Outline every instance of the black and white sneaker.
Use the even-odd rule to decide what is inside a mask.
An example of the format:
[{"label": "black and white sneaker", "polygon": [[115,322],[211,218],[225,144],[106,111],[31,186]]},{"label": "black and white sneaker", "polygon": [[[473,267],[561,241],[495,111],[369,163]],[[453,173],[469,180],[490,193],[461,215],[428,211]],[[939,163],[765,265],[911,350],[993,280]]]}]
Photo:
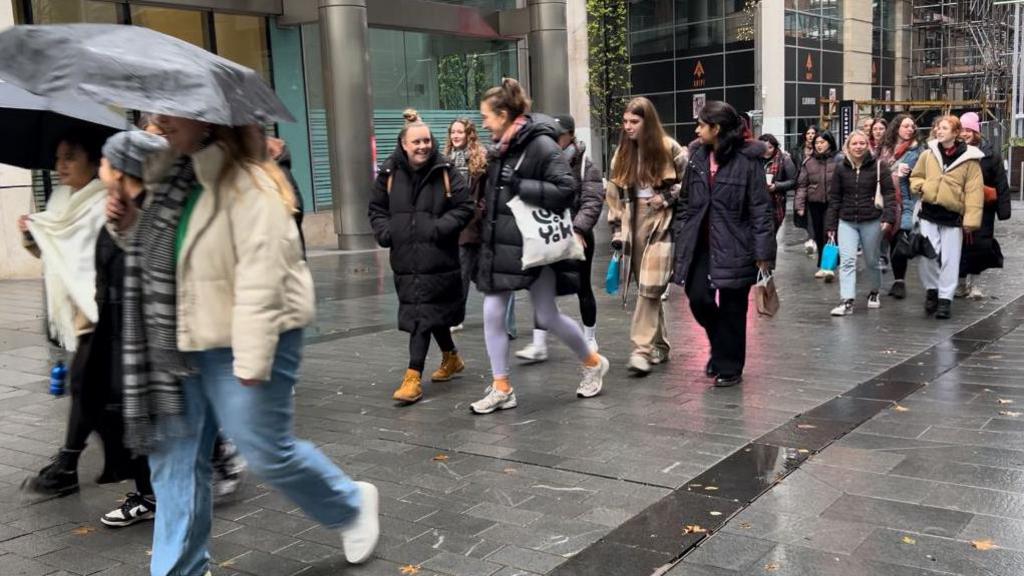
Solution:
[{"label": "black and white sneaker", "polygon": [[101,517],[101,522],[108,527],[116,528],[129,526],[141,521],[151,520],[155,517],[156,507],[155,500],[143,496],[133,492],[128,494],[120,507],[108,513]]}]

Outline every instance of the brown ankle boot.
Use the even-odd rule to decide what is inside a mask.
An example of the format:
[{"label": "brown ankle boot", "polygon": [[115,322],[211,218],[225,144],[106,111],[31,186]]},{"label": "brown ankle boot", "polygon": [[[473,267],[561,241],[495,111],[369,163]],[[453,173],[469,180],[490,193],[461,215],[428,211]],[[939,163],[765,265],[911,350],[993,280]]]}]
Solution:
[{"label": "brown ankle boot", "polygon": [[440,367],[432,374],[431,378],[433,382],[443,382],[451,380],[457,374],[463,371],[466,366],[456,350],[449,352],[443,352],[443,358]]},{"label": "brown ankle boot", "polygon": [[414,403],[422,398],[421,372],[411,369],[407,369],[403,380],[400,387],[393,393],[393,400],[409,403]]}]

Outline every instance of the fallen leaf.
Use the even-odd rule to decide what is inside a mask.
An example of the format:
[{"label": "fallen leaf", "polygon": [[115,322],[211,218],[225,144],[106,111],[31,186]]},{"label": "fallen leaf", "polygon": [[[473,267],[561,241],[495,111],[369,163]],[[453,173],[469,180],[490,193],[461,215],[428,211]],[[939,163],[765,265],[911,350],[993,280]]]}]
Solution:
[{"label": "fallen leaf", "polygon": [[984,539],[980,540],[975,540],[970,543],[974,549],[985,551],[993,549],[998,547],[993,541],[992,539]]},{"label": "fallen leaf", "polygon": [[909,409],[901,405],[897,404],[892,408],[893,411],[900,412],[904,412],[909,411]]},{"label": "fallen leaf", "polygon": [[721,512],[717,511],[711,511],[710,514],[712,516],[721,516],[722,514]]},{"label": "fallen leaf", "polygon": [[807,449],[802,448],[797,450],[797,452],[801,454],[808,454],[810,451]]},{"label": "fallen leaf", "polygon": [[797,427],[799,429],[815,429],[817,425],[807,424],[798,424]]},{"label": "fallen leaf", "polygon": [[694,534],[707,533],[707,530],[698,525],[685,525],[682,534],[685,535],[690,534]]},{"label": "fallen leaf", "polygon": [[905,536],[901,539],[902,543],[912,545],[916,544],[916,540],[913,538],[909,536]]},{"label": "fallen leaf", "polygon": [[739,524],[739,527],[742,529],[749,529],[753,526],[749,523],[747,522],[743,522]]},{"label": "fallen leaf", "polygon": [[72,530],[71,533],[75,535],[84,536],[96,531],[96,528],[91,526],[82,526]]},{"label": "fallen leaf", "polygon": [[717,491],[719,487],[715,486],[706,486],[703,488],[707,491]]},{"label": "fallen leaf", "polygon": [[1023,413],[1019,411],[1001,411],[997,414],[1004,416],[1013,417],[1017,417],[1019,416]]},{"label": "fallen leaf", "polygon": [[767,572],[773,572],[778,570],[779,569],[779,565],[775,563],[769,563],[764,566],[764,570]]},{"label": "fallen leaf", "polygon": [[412,565],[405,565],[400,570],[401,574],[406,575],[416,575],[419,571],[419,567]]},{"label": "fallen leaf", "polygon": [[231,566],[235,565],[235,559],[230,559],[221,563],[217,565],[224,568],[232,567]]},{"label": "fallen leaf", "polygon": [[514,468],[505,468],[502,472],[509,475],[513,474],[517,474],[518,470]]},{"label": "fallen leaf", "polygon": [[439,454],[435,456],[434,456],[432,460],[435,461],[448,461],[449,457],[445,454]]},{"label": "fallen leaf", "polygon": [[1014,401],[1010,399],[998,399],[997,402],[999,404],[1004,405],[1008,404],[1012,404]]}]

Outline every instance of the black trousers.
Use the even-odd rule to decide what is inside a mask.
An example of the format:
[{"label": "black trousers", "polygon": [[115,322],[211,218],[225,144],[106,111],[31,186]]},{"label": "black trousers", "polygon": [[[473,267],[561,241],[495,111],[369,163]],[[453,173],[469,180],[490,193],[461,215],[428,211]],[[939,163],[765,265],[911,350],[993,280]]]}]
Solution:
[{"label": "black trousers", "polygon": [[699,324],[705,329],[711,348],[711,363],[719,375],[730,377],[742,374],[745,363],[746,339],[746,323],[749,300],[749,288],[737,289],[715,289],[708,278],[710,270],[710,256],[706,240],[698,244],[694,254],[694,260],[686,281],[686,291],[691,311]]},{"label": "black trousers", "polygon": [[463,308],[465,311],[473,279],[477,269],[477,263],[480,252],[480,244],[464,244],[459,247],[459,251],[462,283],[463,287],[462,302]]},{"label": "black trousers", "polygon": [[424,370],[426,358],[429,348],[431,337],[435,340],[440,348],[444,352],[451,352],[455,350],[455,346],[450,331],[450,327],[440,327],[420,329],[410,334],[409,345],[409,354],[410,356],[408,368],[414,370],[421,372]]},{"label": "black trousers", "polygon": [[828,204],[808,201],[806,204],[806,209],[808,217],[808,224],[813,238],[817,246],[817,265],[820,269],[823,250],[827,240],[827,236],[825,228],[825,220]]}]

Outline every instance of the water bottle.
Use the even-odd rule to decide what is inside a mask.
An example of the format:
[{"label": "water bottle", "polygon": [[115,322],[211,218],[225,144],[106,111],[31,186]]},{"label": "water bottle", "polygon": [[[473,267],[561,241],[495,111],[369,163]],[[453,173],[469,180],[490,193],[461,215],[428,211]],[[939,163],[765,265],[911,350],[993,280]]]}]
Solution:
[{"label": "water bottle", "polygon": [[51,369],[50,376],[50,386],[49,390],[50,394],[57,397],[65,395],[66,387],[67,369],[63,362],[59,362]]}]

